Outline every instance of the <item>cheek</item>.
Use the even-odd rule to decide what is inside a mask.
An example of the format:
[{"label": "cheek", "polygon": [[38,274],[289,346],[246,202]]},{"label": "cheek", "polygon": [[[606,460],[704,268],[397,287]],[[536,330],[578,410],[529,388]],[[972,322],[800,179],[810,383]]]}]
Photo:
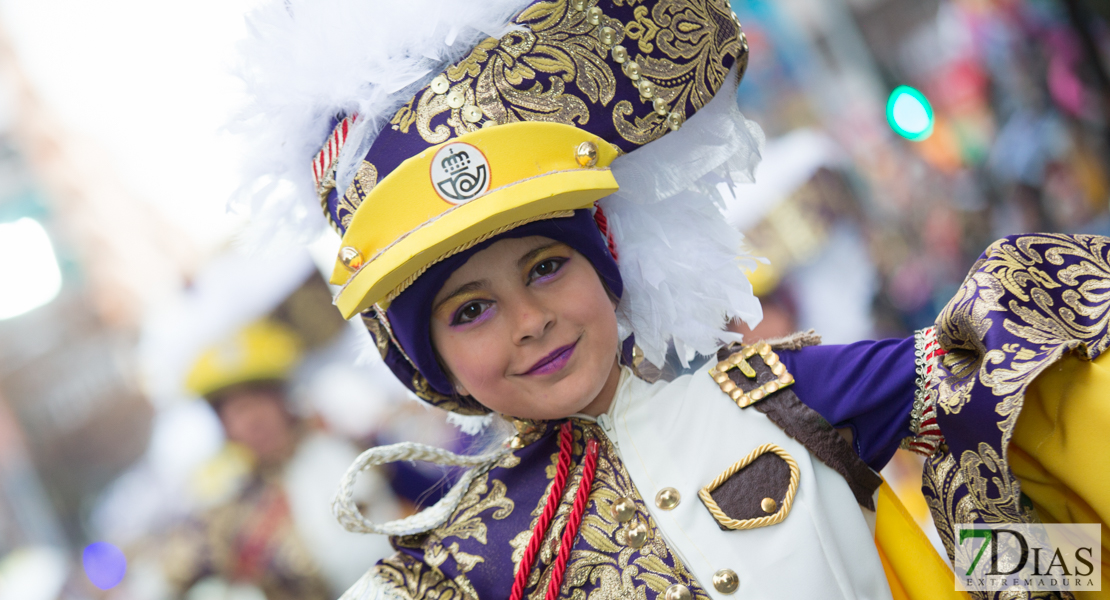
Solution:
[{"label": "cheek", "polygon": [[592,334],[598,345],[615,347],[617,343],[617,327],[616,314],[613,304],[597,276],[591,269],[587,277],[582,277],[574,288],[573,299],[565,304],[564,315]]},{"label": "cheek", "polygon": [[467,332],[455,332],[444,326],[440,329],[433,325],[432,340],[436,349],[449,371],[448,375],[468,389],[472,394],[486,382],[499,377],[504,373],[507,362],[507,350],[502,343],[498,343],[497,328],[488,326]]}]

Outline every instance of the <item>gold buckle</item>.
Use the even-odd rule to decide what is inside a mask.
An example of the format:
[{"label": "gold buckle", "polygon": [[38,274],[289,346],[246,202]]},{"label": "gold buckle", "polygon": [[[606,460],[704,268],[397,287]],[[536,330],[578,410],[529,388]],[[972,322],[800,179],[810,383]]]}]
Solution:
[{"label": "gold buckle", "polygon": [[[740,408],[745,408],[770,394],[794,383],[794,377],[786,369],[778,357],[766,342],[759,342],[744,347],[710,369],[709,374]],[[748,379],[755,379],[757,375],[753,367],[747,361],[758,354],[777,378],[750,391],[746,392],[734,383],[726,373],[733,368],[738,368]]]}]

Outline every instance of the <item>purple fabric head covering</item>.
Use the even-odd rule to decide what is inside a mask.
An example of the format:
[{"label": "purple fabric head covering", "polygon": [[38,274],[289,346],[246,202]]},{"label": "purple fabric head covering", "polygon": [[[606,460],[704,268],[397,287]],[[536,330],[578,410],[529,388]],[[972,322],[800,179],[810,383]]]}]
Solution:
[{"label": "purple fabric head covering", "polygon": [[[590,209],[575,210],[572,217],[548,219],[526,224],[501,234],[441,261],[430,268],[392,302],[386,313],[395,338],[413,364],[392,347],[385,357],[386,362],[397,377],[419,395],[434,404],[450,404],[444,408],[466,414],[489,412],[475,402],[455,396],[453,386],[439,365],[430,339],[430,319],[434,298],[450,275],[477,253],[502,239],[542,236],[567,244],[589,260],[603,281],[618,298],[622,295],[623,285],[617,264],[611,253],[606,240],[599,230]],[[432,391],[451,398],[439,403],[434,395],[420,389],[415,377],[417,369]]]}]

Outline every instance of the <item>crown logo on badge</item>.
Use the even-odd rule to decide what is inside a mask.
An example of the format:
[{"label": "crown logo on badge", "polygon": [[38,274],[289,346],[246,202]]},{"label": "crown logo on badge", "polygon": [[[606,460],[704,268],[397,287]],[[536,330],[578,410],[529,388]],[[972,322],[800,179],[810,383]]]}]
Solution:
[{"label": "crown logo on badge", "polygon": [[438,195],[444,200],[453,204],[460,204],[476,198],[489,190],[489,166],[483,154],[474,146],[464,143],[452,143],[441,148],[433,159],[431,176],[433,185]]},{"label": "crown logo on badge", "polygon": [[442,166],[448,173],[453,175],[466,169],[470,164],[468,152],[460,151],[457,155],[452,148],[448,157],[442,159]]}]

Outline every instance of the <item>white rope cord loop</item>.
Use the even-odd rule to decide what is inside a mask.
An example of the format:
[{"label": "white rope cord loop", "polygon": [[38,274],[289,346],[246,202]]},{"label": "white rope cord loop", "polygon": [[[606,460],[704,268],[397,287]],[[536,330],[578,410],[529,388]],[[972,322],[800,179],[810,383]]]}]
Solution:
[{"label": "white rope cord loop", "polygon": [[[341,482],[332,504],[332,511],[341,525],[349,531],[357,533],[373,533],[393,536],[410,535],[431,530],[445,522],[455,510],[473,480],[495,466],[509,450],[505,447],[483,455],[461,455],[441,448],[410,442],[404,442],[370,449],[361,454],[348,469]],[[373,523],[364,517],[355,504],[353,498],[355,481],[359,473],[373,467],[406,460],[419,460],[447,466],[464,466],[473,467],[465,473],[449,492],[434,505],[412,516],[382,524]]]},{"label": "white rope cord loop", "polygon": [[[699,490],[698,495],[717,522],[728,529],[739,530],[753,529],[778,524],[789,515],[799,482],[800,471],[795,459],[781,447],[772,443],[767,443],[758,447],[741,460],[735,463],[715,478],[711,483]],[[758,457],[769,452],[776,454],[786,462],[790,471],[789,485],[779,510],[769,516],[739,520],[729,517],[712,498],[711,493],[736,473],[750,464]]]}]

